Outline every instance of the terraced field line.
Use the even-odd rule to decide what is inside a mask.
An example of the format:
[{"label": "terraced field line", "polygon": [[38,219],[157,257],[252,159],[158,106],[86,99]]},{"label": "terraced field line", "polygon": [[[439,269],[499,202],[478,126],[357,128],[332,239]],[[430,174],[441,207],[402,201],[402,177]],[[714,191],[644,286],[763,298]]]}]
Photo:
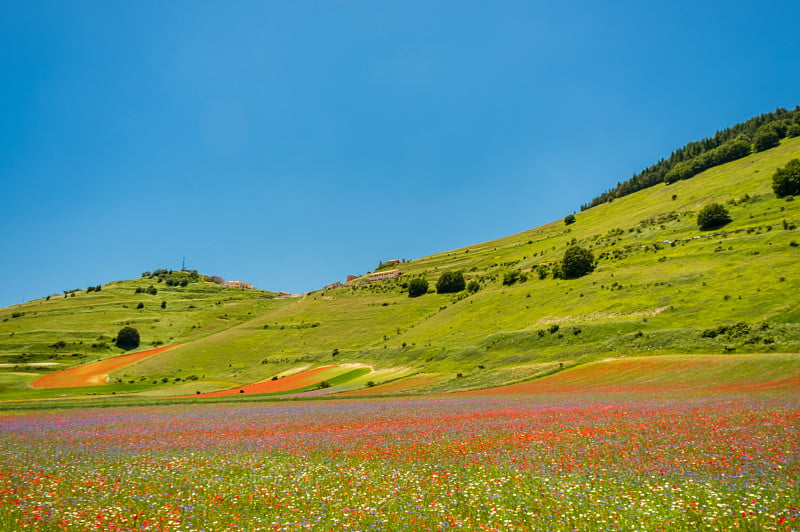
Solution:
[{"label": "terraced field line", "polygon": [[361,389],[337,393],[336,396],[360,396],[383,395],[390,395],[405,392],[439,383],[447,379],[447,375],[429,374],[419,374],[398,379],[391,382]]},{"label": "terraced field line", "polygon": [[121,355],[44,375],[30,384],[35,388],[42,389],[86,387],[107,384],[109,373],[126,367],[183,344],[175,344],[154,349]]}]

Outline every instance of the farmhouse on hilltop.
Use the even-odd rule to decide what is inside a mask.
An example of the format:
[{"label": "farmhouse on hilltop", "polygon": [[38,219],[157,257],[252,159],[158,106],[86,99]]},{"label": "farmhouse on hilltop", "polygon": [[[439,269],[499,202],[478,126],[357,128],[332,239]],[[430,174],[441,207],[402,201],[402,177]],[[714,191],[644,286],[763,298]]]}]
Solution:
[{"label": "farmhouse on hilltop", "polygon": [[249,289],[253,289],[253,284],[251,283],[246,283],[241,281],[237,281],[233,280],[228,282],[228,287],[234,288]]}]

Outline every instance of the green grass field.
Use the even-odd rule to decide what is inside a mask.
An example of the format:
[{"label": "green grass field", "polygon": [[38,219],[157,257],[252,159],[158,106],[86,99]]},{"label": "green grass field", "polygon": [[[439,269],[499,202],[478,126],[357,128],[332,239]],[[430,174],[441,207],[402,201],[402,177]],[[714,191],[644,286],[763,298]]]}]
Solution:
[{"label": "green grass field", "polygon": [[[110,283],[98,292],[52,297],[0,310],[0,399],[45,397],[27,386],[37,375],[122,353],[111,342],[121,326],[130,325],[141,331],[143,348],[164,344],[185,343],[180,349],[169,351],[112,374],[110,384],[135,386],[137,396],[164,397],[198,387],[208,391],[221,390],[271,378],[279,374],[322,365],[356,363],[372,367],[375,373],[360,375],[349,385],[364,387],[423,372],[446,376],[445,380],[417,391],[457,391],[518,381],[603,358],[677,354],[792,353],[800,352],[800,279],[795,273],[800,255],[800,202],[776,198],[771,189],[771,175],[800,153],[800,138],[793,138],[777,147],[709,170],[686,181],[656,186],[576,214],[577,222],[567,227],[561,220],[511,236],[402,263],[400,279],[316,291],[294,299],[273,299],[269,293],[222,288],[202,281],[183,288],[155,284],[158,295],[135,294],[135,289],[154,285],[152,278]],[[559,261],[571,243],[591,249],[598,261],[595,272],[575,280],[540,279],[536,267]],[[433,287],[441,272],[458,269],[482,284],[476,294],[408,296],[404,287],[412,276],[424,276]],[[733,221],[717,231],[699,231],[696,224],[696,213],[712,200],[727,205]],[[501,284],[507,271],[529,272],[527,281],[508,286]],[[703,331],[743,324],[713,336]],[[184,380],[190,376],[198,378],[189,387]]]}]

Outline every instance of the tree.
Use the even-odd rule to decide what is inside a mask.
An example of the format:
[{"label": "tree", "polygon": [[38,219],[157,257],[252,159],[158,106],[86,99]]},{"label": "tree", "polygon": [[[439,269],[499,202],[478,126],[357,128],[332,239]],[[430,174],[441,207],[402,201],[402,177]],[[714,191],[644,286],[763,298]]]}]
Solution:
[{"label": "tree", "polygon": [[800,195],[800,159],[792,159],[783,168],[779,168],[773,175],[773,183],[772,187],[775,193],[779,197]]},{"label": "tree", "polygon": [[450,271],[442,273],[436,285],[436,290],[438,294],[456,293],[464,290],[466,284],[463,275],[461,271]]},{"label": "tree", "polygon": [[140,336],[138,330],[129,326],[121,328],[117,335],[116,344],[120,349],[129,350],[138,347],[140,343]]},{"label": "tree", "polygon": [[589,250],[576,245],[568,248],[565,252],[562,264],[562,273],[563,277],[568,279],[580,277],[589,273],[594,270],[595,263],[593,253]]},{"label": "tree", "polygon": [[755,152],[759,152],[773,147],[778,146],[781,138],[779,134],[771,124],[768,124],[758,129],[753,139],[753,144]]},{"label": "tree", "polygon": [[161,307],[162,309],[166,309],[167,305],[167,302],[166,301],[162,301],[161,303]]},{"label": "tree", "polygon": [[479,281],[478,281],[474,279],[468,282],[467,285],[467,291],[471,293],[475,293],[479,291],[481,289],[481,285]]},{"label": "tree", "polygon": [[576,218],[574,214],[568,214],[564,219],[565,226],[566,225],[570,225],[576,222]]},{"label": "tree", "polygon": [[723,226],[732,221],[726,208],[722,205],[718,203],[712,203],[702,208],[699,213],[697,219],[697,223],[700,230],[712,230]]},{"label": "tree", "polygon": [[423,295],[427,293],[428,289],[428,282],[423,278],[413,278],[409,283],[408,292],[410,297],[418,297]]}]

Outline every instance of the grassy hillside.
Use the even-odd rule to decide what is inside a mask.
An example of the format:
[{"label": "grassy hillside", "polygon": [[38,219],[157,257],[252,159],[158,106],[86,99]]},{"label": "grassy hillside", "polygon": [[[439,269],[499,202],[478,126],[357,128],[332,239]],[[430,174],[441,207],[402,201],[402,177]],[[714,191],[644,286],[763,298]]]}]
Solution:
[{"label": "grassy hillside", "polygon": [[[418,391],[454,391],[518,381],[607,357],[676,354],[778,353],[800,351],[800,280],[796,274],[800,248],[800,202],[776,198],[771,189],[771,175],[800,153],[800,138],[784,140],[780,146],[711,169],[685,181],[652,187],[576,214],[576,223],[567,226],[560,220],[516,235],[399,264],[402,278],[314,292],[298,299],[275,300],[260,292],[224,289],[208,283],[159,289],[156,296],[134,294],[135,288],[150,286],[149,278],[109,284],[99,292],[32,302],[0,311],[0,358],[6,360],[0,379],[0,390],[24,392],[25,384],[46,370],[120,353],[105,347],[122,324],[138,326],[145,346],[180,342],[184,345],[111,374],[114,391],[157,396],[227,389],[323,365],[362,364],[379,373],[361,374],[351,383],[381,385],[391,380],[393,388],[407,390],[397,379],[416,379]],[[458,269],[482,284],[476,294],[407,296],[408,279],[422,275],[433,287],[441,272]],[[590,249],[599,260],[595,272],[575,280],[554,279],[551,273],[540,279],[539,271],[562,259],[565,249],[573,243]],[[712,201],[726,204],[734,221],[716,231],[697,230],[697,211]],[[527,281],[504,286],[504,275],[513,270],[527,275]],[[188,387],[185,378],[196,377]],[[144,300],[145,309],[134,308]]]},{"label": "grassy hillside", "polygon": [[[257,290],[241,290],[225,288],[203,281],[182,286],[168,286],[149,277],[133,280],[108,283],[98,291],[79,290],[66,295],[54,295],[0,310],[0,392],[27,388],[27,383],[50,371],[72,367],[124,353],[113,341],[118,331],[127,324],[140,332],[142,349],[162,345],[189,342],[228,328],[284,305],[286,300],[273,299],[274,293]],[[155,294],[135,292],[153,286]]]}]

